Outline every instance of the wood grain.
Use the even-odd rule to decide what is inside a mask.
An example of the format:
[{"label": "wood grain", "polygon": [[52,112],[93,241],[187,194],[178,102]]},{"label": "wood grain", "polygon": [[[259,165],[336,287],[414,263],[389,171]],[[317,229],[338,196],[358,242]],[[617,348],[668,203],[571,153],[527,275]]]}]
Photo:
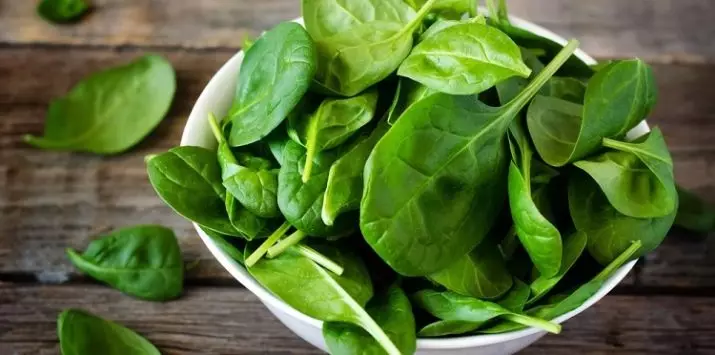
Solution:
[{"label": "wood grain", "polygon": [[[74,273],[64,254],[65,247],[84,248],[96,229],[150,223],[168,225],[179,235],[187,261],[203,260],[188,276],[192,279],[230,280],[230,276],[212,258],[188,223],[176,215],[157,198],[146,177],[143,158],[147,154],[163,151],[178,143],[185,121],[195,100],[212,75],[232,53],[228,51],[209,54],[176,50],[159,51],[173,63],[177,71],[179,92],[169,116],[152,135],[129,153],[113,157],[100,157],[84,154],[41,151],[28,146],[20,140],[24,133],[41,133],[47,102],[65,92],[76,82],[93,71],[130,60],[144,52],[138,49],[115,50],[99,48],[5,48],[0,51],[0,76],[7,85],[0,85],[0,274],[31,274],[45,281],[60,281]],[[711,134],[715,129],[715,90],[715,65],[655,65],[661,100],[650,121],[663,129],[674,156],[678,181],[715,204],[715,143]],[[626,281],[626,285],[691,288],[715,286],[715,267],[714,246],[675,231],[662,247],[647,257],[645,266]],[[47,73],[52,73],[52,80],[46,80]]]},{"label": "wood grain", "polygon": [[[26,286],[0,285],[0,353],[18,355],[42,355],[57,354],[57,343],[55,325],[57,315],[65,308],[82,308],[126,325],[147,337],[167,355],[212,354],[250,354],[269,353],[314,354],[318,352],[281,325],[249,291],[229,288],[191,288],[181,300],[163,304],[137,301],[100,286]],[[715,299],[707,298],[608,296],[592,308],[566,323],[562,335],[545,337],[522,354],[571,355],[576,348],[580,354],[712,354],[715,350]]]},{"label": "wood grain", "polygon": [[[56,26],[43,22],[35,13],[33,1],[6,1],[0,9],[0,43],[24,45],[135,46],[176,47],[200,49],[213,48],[238,48],[246,34],[255,35],[281,21],[299,17],[301,3],[297,0],[235,1],[231,0],[176,1],[172,0],[96,0],[94,10],[77,25]],[[590,1],[554,0],[509,0],[512,13],[533,21],[565,36],[580,39],[586,51],[598,57],[642,57],[651,60],[701,62],[715,60],[715,47],[711,44],[715,35],[715,26],[710,25],[715,15],[715,8],[711,0],[610,0]]]}]

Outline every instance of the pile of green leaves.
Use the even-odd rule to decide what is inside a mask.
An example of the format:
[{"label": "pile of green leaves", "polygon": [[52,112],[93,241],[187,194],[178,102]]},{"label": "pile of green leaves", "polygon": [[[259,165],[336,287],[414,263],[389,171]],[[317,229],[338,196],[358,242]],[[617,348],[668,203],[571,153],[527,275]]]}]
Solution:
[{"label": "pile of green leaves", "polygon": [[574,55],[576,40],[562,45],[510,24],[504,1],[489,1],[489,17],[478,15],[473,0],[302,0],[304,25],[283,22],[257,39],[245,53],[231,110],[223,117],[208,117],[219,147],[215,150],[184,145],[146,159],[149,178],[158,195],[174,210],[223,243],[231,256],[243,263],[256,280],[295,309],[324,322],[323,332],[330,351],[337,354],[378,353],[413,354],[417,338],[506,332],[530,325],[557,334],[561,326],[550,321],[581,306],[620,266],[657,248],[672,225],[679,205],[672,160],[660,129],[629,141],[625,135],[649,115],[656,101],[656,88],[650,67],[641,60],[624,60],[590,66]]}]

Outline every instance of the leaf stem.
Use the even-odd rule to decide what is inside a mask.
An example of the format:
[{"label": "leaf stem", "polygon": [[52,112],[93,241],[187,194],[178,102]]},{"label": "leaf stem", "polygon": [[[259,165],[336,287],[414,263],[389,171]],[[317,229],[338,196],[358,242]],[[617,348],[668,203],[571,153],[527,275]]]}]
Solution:
[{"label": "leaf stem", "polygon": [[298,230],[293,233],[273,246],[267,250],[267,254],[269,258],[273,258],[278,256],[290,247],[298,243],[308,235],[299,230]]},{"label": "leaf stem", "polygon": [[561,326],[555,323],[541,319],[518,314],[508,314],[503,316],[504,319],[523,325],[542,329],[548,332],[555,334],[559,334],[561,330]]},{"label": "leaf stem", "polygon": [[628,248],[615,259],[592,280],[605,281],[618,269],[627,262],[632,259],[635,254],[640,250],[642,246],[642,242],[639,240],[632,242],[631,246]]},{"label": "leaf stem", "polygon": [[219,143],[223,143],[226,141],[221,129],[216,118],[214,114],[210,112],[208,115],[208,121],[214,136]]},{"label": "leaf stem", "polygon": [[344,268],[335,262],[324,255],[313,249],[305,245],[300,244],[293,247],[298,253],[310,259],[319,265],[332,272],[339,276],[343,275]]},{"label": "leaf stem", "polygon": [[282,238],[291,226],[289,223],[285,222],[266,239],[245,261],[246,267],[251,267],[263,257],[268,250],[270,248],[281,238]]},{"label": "leaf stem", "polygon": [[505,0],[487,0],[486,2],[488,9],[489,13],[489,17],[498,23],[510,24],[508,16],[508,9]]}]

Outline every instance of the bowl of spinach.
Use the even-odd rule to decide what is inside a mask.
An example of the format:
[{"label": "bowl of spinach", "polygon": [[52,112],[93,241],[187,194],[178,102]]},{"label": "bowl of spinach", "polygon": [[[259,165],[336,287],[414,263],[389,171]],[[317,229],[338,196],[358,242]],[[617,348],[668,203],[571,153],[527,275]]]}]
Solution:
[{"label": "bowl of spinach", "polygon": [[489,0],[487,8],[478,10],[474,0],[416,0],[303,0],[301,20],[281,23],[247,44],[215,74],[197,101],[187,123],[180,146],[146,159],[149,178],[158,195],[180,215],[190,220],[214,257],[241,283],[256,295],[279,320],[312,345],[335,354],[374,353],[403,354],[511,354],[549,333],[559,333],[563,322],[598,302],[626,276],[637,258],[657,248],[673,222],[678,205],[671,158],[659,129],[650,130],[644,121],[656,102],[656,89],[649,65],[637,59],[598,63],[578,48],[578,44],[524,20],[508,16],[504,0]]}]

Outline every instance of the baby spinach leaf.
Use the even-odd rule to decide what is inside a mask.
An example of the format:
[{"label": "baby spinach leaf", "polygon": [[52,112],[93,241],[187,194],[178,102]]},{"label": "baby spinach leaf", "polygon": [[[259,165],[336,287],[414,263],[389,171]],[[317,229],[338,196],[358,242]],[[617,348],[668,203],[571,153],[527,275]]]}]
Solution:
[{"label": "baby spinach leaf", "polygon": [[[578,42],[572,42],[518,97],[508,104],[497,108],[488,106],[471,97],[436,94],[424,99],[409,108],[378,143],[365,166],[365,185],[360,212],[360,226],[365,239],[383,260],[399,273],[408,276],[420,276],[435,273],[464,255],[481,241],[494,222],[505,194],[501,186],[508,161],[504,140],[506,131],[512,120],[540,89],[576,47]],[[448,206],[450,214],[441,213]],[[486,209],[481,206],[493,206]]]},{"label": "baby spinach leaf", "polygon": [[229,221],[240,237],[250,241],[259,237],[260,236],[265,237],[269,232],[268,220],[259,217],[246,209],[232,194],[228,193],[225,198],[225,206]]},{"label": "baby spinach leaf", "polygon": [[574,165],[588,173],[602,189],[612,206],[621,213],[630,217],[645,218],[661,217],[672,214],[676,207],[678,199],[673,172],[673,162],[664,139],[660,130],[656,128],[649,133],[633,142],[622,142],[604,138],[604,146],[616,150],[606,152],[596,157],[574,163]]},{"label": "baby spinach leaf", "polygon": [[531,290],[529,286],[525,283],[517,278],[513,278],[513,285],[509,292],[496,302],[496,303],[505,308],[513,312],[522,312],[527,303],[529,299],[531,294]]},{"label": "baby spinach leaf", "polygon": [[284,164],[280,170],[278,180],[278,204],[282,213],[291,225],[311,236],[328,236],[340,234],[351,228],[339,219],[333,226],[327,226],[322,222],[321,214],[330,168],[337,158],[338,153],[333,150],[316,154],[313,160],[313,173],[310,180],[304,184],[301,177],[306,157],[306,150],[297,143],[290,141],[286,146],[284,152]]},{"label": "baby spinach leaf", "polygon": [[451,20],[439,19],[429,27],[426,31],[421,34],[419,38],[419,43],[430,37],[445,29],[453,26],[462,24],[471,23],[486,24],[486,19],[481,15],[469,19],[463,20]]},{"label": "baby spinach leaf", "polygon": [[319,250],[344,268],[344,273],[339,276],[324,269],[314,262],[290,249],[272,259],[264,258],[248,269],[252,276],[264,286],[289,305],[308,316],[328,322],[340,322],[358,325],[366,331],[390,354],[398,355],[400,352],[389,337],[369,314],[362,308],[373,295],[372,285],[365,265],[357,256],[343,249],[332,248],[325,246]]},{"label": "baby spinach leaf", "polygon": [[[385,332],[402,354],[413,354],[416,350],[415,321],[409,299],[397,285],[391,285],[385,294],[373,299],[367,304],[366,311]],[[385,353],[381,345],[364,330],[357,326],[348,323],[326,322],[323,327],[323,334],[329,350],[334,354],[360,354],[364,355]]]},{"label": "baby spinach leaf", "polygon": [[[432,12],[442,18],[459,19],[466,14],[470,17],[473,17],[477,15],[477,0],[437,0],[432,8]],[[415,9],[420,9],[426,2],[426,0],[406,0],[406,2]]]},{"label": "baby spinach leaf", "polygon": [[302,26],[296,23],[286,22],[278,25],[264,34],[246,51],[240,70],[235,98],[226,123],[230,127],[228,141],[231,146],[243,146],[260,140],[276,128],[299,102],[308,89],[316,71],[316,49],[310,36]]},{"label": "baby spinach leaf", "polygon": [[655,102],[656,92],[652,71],[648,65],[639,60],[627,60],[613,63],[595,74],[586,88],[585,101],[583,106],[560,99],[537,96],[529,107],[527,115],[528,128],[537,150],[544,161],[553,166],[562,166],[570,162],[576,161],[592,153],[600,147],[602,138],[620,139],[649,114]]},{"label": "baby spinach leaf", "polygon": [[341,157],[332,164],[330,168],[321,211],[321,217],[326,226],[332,226],[338,216],[346,212],[351,211],[358,210],[362,196],[364,180],[363,179],[363,172],[365,164],[376,143],[382,138],[389,128],[389,126],[383,119],[371,133],[360,140]]},{"label": "baby spinach leaf", "polygon": [[312,161],[316,154],[322,151],[337,147],[348,139],[357,131],[371,121],[374,117],[378,99],[378,90],[372,89],[358,96],[345,99],[326,99],[321,103],[316,112],[312,114],[305,120],[302,115],[292,115],[289,124],[288,133],[291,138],[307,148],[306,164],[303,173],[303,181],[308,182],[312,172]]},{"label": "baby spinach leaf", "polygon": [[634,240],[642,242],[642,248],[635,257],[639,257],[648,253],[660,245],[673,223],[676,213],[675,209],[668,216],[653,218],[636,218],[627,216],[620,213],[612,206],[597,184],[585,173],[574,173],[569,180],[568,190],[570,211],[576,229],[589,235],[587,247],[591,256],[603,265],[608,264],[631,245]]},{"label": "baby spinach leaf", "polygon": [[160,198],[178,214],[207,228],[226,235],[238,235],[237,231],[233,228],[227,214],[225,206],[226,192],[221,182],[221,171],[214,152],[204,148],[189,146],[171,148],[168,152],[148,157],[146,161],[149,180]]},{"label": "baby spinach leaf", "polygon": [[482,299],[495,299],[505,294],[513,286],[513,280],[496,245],[488,241],[483,241],[469,253],[438,272],[428,276],[429,279],[445,287],[449,290],[457,293]]},{"label": "baby spinach leaf", "polygon": [[143,299],[155,301],[164,301],[176,298],[182,294],[184,266],[178,242],[172,230],[159,226],[146,225],[120,229],[91,242],[84,253],[80,254],[72,249],[67,249],[67,256],[77,268],[95,278],[127,294]]},{"label": "baby spinach leaf", "polygon": [[585,98],[586,88],[585,84],[580,80],[569,77],[553,77],[543,91],[542,90],[543,95],[557,98],[579,104],[583,104]]},{"label": "baby spinach leaf", "polygon": [[403,24],[409,23],[416,15],[415,11],[402,0],[302,0],[302,13],[306,28],[315,41],[341,33],[351,31],[354,27],[375,21],[382,21]]},{"label": "baby spinach leaf", "polygon": [[[531,296],[527,303],[531,304],[537,301],[547,294],[564,276],[580,257],[586,247],[587,241],[587,235],[582,232],[576,232],[565,239],[563,250],[563,255],[561,258],[561,267],[559,271],[555,276],[547,277],[540,275],[530,284]],[[538,276],[538,270],[535,271]]]},{"label": "baby spinach leaf", "polygon": [[259,217],[266,218],[272,218],[280,216],[277,201],[278,179],[278,169],[264,170],[259,170],[238,166],[237,172],[222,182],[229,193],[235,197],[247,210]]},{"label": "baby spinach leaf", "polygon": [[333,92],[348,97],[353,96],[384,79],[397,69],[413,48],[413,34],[437,0],[429,0],[407,24],[388,21],[373,21],[355,26],[349,31],[341,32],[329,37],[318,39],[316,45],[318,52],[318,70],[316,79],[324,87]]},{"label": "baby spinach leaf", "polygon": [[402,114],[411,106],[415,103],[437,92],[421,84],[407,78],[399,78],[397,89],[392,104],[388,110],[387,121],[392,126]]},{"label": "baby spinach leaf", "polygon": [[37,12],[42,18],[50,22],[57,23],[65,23],[75,21],[87,12],[91,6],[84,0],[42,0],[38,5]]},{"label": "baby spinach leaf", "polygon": [[26,142],[38,148],[54,150],[90,152],[98,154],[114,154],[124,152],[138,143],[152,131],[166,115],[171,104],[176,88],[175,73],[170,63],[160,56],[154,55],[147,55],[128,64],[92,74],[79,83],[64,97],[53,101],[48,110],[45,126],[44,137],[28,135],[24,137]]},{"label": "baby spinach leaf", "polygon": [[459,335],[472,332],[478,329],[483,324],[473,322],[445,320],[439,320],[425,326],[419,330],[418,335],[420,337],[442,337],[452,335]]},{"label": "baby spinach leaf", "polygon": [[415,47],[399,68],[398,75],[412,79],[434,90],[455,95],[466,95],[479,93],[512,76],[528,77],[531,71],[523,62],[519,48],[505,34],[494,28],[481,23],[463,23],[446,28],[426,38]]},{"label": "baby spinach leaf", "polygon": [[62,355],[79,355],[94,354],[117,355],[160,355],[159,350],[147,340],[135,332],[117,323],[103,319],[84,310],[69,309],[64,311],[59,315],[57,323],[57,332],[60,343],[60,348]]},{"label": "baby spinach leaf", "polygon": [[543,320],[512,312],[495,303],[484,301],[478,299],[449,292],[439,292],[428,290],[424,290],[414,294],[413,301],[417,305],[439,319],[451,321],[471,322],[477,324],[483,324],[488,321],[499,318],[509,320],[523,325],[536,327],[558,335],[561,329],[560,325]]},{"label": "baby spinach leaf", "polygon": [[676,186],[678,191],[679,205],[675,221],[676,225],[690,231],[700,233],[707,233],[715,230],[715,209],[699,197],[691,192],[679,186]]}]

